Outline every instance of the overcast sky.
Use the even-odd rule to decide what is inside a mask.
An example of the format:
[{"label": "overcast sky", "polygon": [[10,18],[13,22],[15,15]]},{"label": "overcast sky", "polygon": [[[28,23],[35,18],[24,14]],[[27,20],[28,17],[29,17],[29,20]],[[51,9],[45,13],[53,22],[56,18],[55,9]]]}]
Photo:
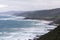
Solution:
[{"label": "overcast sky", "polygon": [[56,8],[60,8],[60,0],[0,0],[0,11],[10,11],[14,10],[19,11],[27,11],[38,10],[49,9]]}]

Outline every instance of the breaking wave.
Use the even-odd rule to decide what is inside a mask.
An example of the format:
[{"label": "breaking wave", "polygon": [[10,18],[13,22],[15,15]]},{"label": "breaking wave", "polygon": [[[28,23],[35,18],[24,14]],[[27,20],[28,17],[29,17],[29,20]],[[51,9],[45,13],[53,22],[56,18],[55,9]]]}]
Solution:
[{"label": "breaking wave", "polygon": [[47,24],[51,22],[51,21],[37,20],[27,19],[23,19],[26,18],[21,16],[19,17],[11,15],[3,15],[1,16],[0,14],[0,40],[25,40],[32,39],[33,40],[33,38],[37,35],[43,35],[49,32],[49,30],[51,30],[57,27],[53,25],[49,25]]}]

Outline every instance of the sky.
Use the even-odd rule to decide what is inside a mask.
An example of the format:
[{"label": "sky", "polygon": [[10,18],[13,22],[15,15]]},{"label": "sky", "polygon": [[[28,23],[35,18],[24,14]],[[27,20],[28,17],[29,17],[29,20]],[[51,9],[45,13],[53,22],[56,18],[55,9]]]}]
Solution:
[{"label": "sky", "polygon": [[0,0],[0,11],[29,11],[38,10],[51,9],[56,8],[60,8],[60,0]]}]

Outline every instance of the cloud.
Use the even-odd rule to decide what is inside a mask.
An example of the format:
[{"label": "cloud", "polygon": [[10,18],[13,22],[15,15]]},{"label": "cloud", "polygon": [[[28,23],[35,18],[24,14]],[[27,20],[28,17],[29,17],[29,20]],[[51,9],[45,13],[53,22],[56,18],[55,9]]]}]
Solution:
[{"label": "cloud", "polygon": [[11,10],[15,10],[26,11],[39,10],[47,9],[60,8],[60,0],[1,0],[3,1],[0,0],[0,4],[8,5],[8,7],[6,8],[1,9],[2,11],[6,10],[4,11],[9,10],[7,11]]},{"label": "cloud", "polygon": [[1,4],[0,7],[0,9],[8,7],[9,6]]}]

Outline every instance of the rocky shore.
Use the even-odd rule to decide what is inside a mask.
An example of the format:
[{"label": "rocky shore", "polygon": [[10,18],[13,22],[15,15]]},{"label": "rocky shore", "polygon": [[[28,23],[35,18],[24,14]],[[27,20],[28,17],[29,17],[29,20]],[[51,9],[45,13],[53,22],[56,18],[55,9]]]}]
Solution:
[{"label": "rocky shore", "polygon": [[36,39],[33,40],[60,40],[60,24],[58,27],[46,34]]},{"label": "rocky shore", "polygon": [[[48,25],[55,24],[57,25],[57,29],[56,27],[54,30],[52,30],[46,34],[41,36],[38,36],[32,40],[60,40],[60,20],[55,20],[57,21],[53,21],[53,23],[51,23]],[[38,37],[38,38],[37,39],[37,37]]]}]

